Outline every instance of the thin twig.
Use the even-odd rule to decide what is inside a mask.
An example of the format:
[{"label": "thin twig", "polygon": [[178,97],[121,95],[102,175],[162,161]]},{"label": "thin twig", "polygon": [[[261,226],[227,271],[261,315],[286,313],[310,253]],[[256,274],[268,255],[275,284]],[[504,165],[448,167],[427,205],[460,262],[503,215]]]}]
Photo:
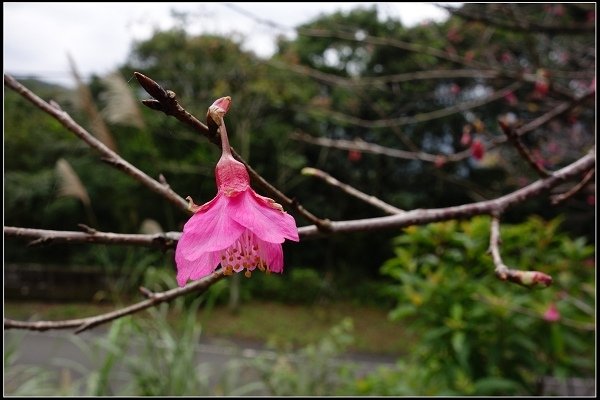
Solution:
[{"label": "thin twig", "polygon": [[[191,127],[196,131],[205,136],[214,144],[221,145],[216,123],[210,118],[207,119],[208,126],[201,122],[191,114],[178,102],[176,94],[172,91],[166,90],[156,82],[150,78],[138,72],[134,72],[134,75],[140,84],[154,99],[143,100],[142,103],[154,110],[161,111],[167,115],[172,116]],[[288,197],[268,182],[261,176],[232,148],[231,150],[234,157],[245,165],[248,170],[250,176],[272,196],[281,204],[293,210],[317,226],[323,231],[329,230],[329,224],[328,220],[320,219],[308,211],[296,200]]]},{"label": "thin twig", "polygon": [[549,176],[550,172],[545,169],[540,163],[539,161],[533,159],[533,157],[529,151],[525,146],[518,135],[513,127],[506,123],[502,120],[499,120],[499,125],[504,133],[508,139],[516,148],[523,159],[543,178]]},{"label": "thin twig", "polygon": [[510,281],[528,287],[532,287],[539,285],[543,287],[547,287],[552,283],[552,279],[549,275],[536,271],[526,271],[510,269],[504,264],[501,257],[499,248],[500,242],[499,213],[493,213],[490,228],[490,250],[495,267],[495,273],[498,278],[504,281]]},{"label": "thin twig", "polygon": [[38,229],[4,226],[4,233],[5,237],[12,237],[34,239],[29,245],[32,246],[42,244],[67,243],[88,243],[117,245],[130,245],[154,247],[164,250],[174,248],[181,235],[181,232],[171,232],[152,234],[119,234],[117,233],[96,231],[92,232],[62,231]]},{"label": "thin twig", "polygon": [[521,136],[527,133],[534,131],[550,121],[568,112],[578,105],[589,99],[593,98],[595,94],[595,90],[590,90],[579,96],[569,101],[561,103],[551,110],[517,129],[516,130],[517,136]]},{"label": "thin twig", "polygon": [[419,160],[432,163],[437,163],[441,158],[446,162],[450,162],[459,161],[469,157],[472,153],[469,149],[453,154],[434,154],[426,153],[421,151],[417,152],[407,151],[388,147],[364,141],[359,139],[355,140],[334,139],[319,137],[314,137],[305,133],[299,132],[295,132],[290,135],[291,139],[297,140],[327,148],[335,148],[343,150],[356,150],[367,153],[378,154],[396,158],[411,160]]},{"label": "thin twig", "polygon": [[[460,219],[478,215],[492,214],[512,207],[538,195],[558,185],[563,182],[579,175],[583,172],[595,167],[595,152],[593,148],[589,153],[571,164],[554,172],[551,176],[534,182],[529,185],[501,197],[491,200],[451,207],[435,209],[421,209],[408,211],[402,214],[390,216],[356,220],[340,221],[331,222],[332,233],[341,233],[388,229],[397,229],[413,225],[423,225],[428,223],[454,219]],[[306,237],[319,235],[315,227],[308,226],[298,229],[302,236]]]},{"label": "thin twig", "polygon": [[53,106],[42,99],[9,75],[5,73],[4,78],[4,84],[18,93],[34,105],[53,117],[57,120],[66,128],[72,132],[90,146],[101,154],[102,160],[124,172],[150,189],[168,200],[179,208],[187,212],[187,202],[171,189],[152,178],[125,160],[118,154],[110,149],[72,119],[70,115],[61,109]]},{"label": "thin twig", "polygon": [[306,167],[302,169],[301,173],[304,175],[314,176],[322,180],[331,185],[340,189],[346,193],[359,199],[392,215],[403,213],[405,211],[389,204],[381,200],[374,196],[365,193],[345,183],[341,182],[327,173],[319,169]]},{"label": "thin twig", "polygon": [[496,18],[489,13],[483,14],[476,14],[466,11],[461,8],[455,8],[442,5],[437,5],[453,14],[468,20],[476,22],[482,22],[488,26],[490,25],[500,28],[507,29],[511,31],[520,31],[541,33],[554,34],[589,34],[594,33],[595,28],[595,24],[566,24],[546,25],[540,24],[530,21],[526,23],[514,23],[509,21]]},{"label": "thin twig", "polygon": [[574,195],[583,189],[591,180],[594,176],[595,172],[595,169],[591,169],[593,170],[588,171],[580,182],[572,187],[570,190],[564,193],[556,195],[551,197],[551,205],[557,205],[572,197]]},{"label": "thin twig", "polygon": [[[435,163],[439,161],[440,157],[443,157],[444,162],[457,162],[465,159],[471,156],[470,148],[454,154],[442,154],[438,155],[426,153],[421,151],[408,151],[386,147],[378,144],[357,140],[332,139],[328,138],[316,137],[300,132],[296,132],[291,134],[290,138],[325,147],[336,148],[344,150],[357,150],[369,153],[385,155],[390,157],[413,160],[419,160],[427,162]],[[519,127],[513,130],[516,136],[520,137],[537,129],[550,121],[563,115],[594,95],[594,91],[588,91],[581,96],[573,100],[563,102],[542,115]],[[491,149],[508,141],[508,136],[497,136],[491,140],[487,150]]]},{"label": "thin twig", "polygon": [[188,293],[195,292],[202,293],[215,283],[225,276],[220,269],[210,275],[200,280],[193,282],[182,288],[177,288],[162,292],[152,292],[148,299],[114,311],[90,317],[57,321],[21,321],[4,318],[4,329],[24,329],[37,331],[41,331],[63,329],[75,329],[75,333],[80,333],[89,329],[132,314],[136,313],[164,302],[167,302]]},{"label": "thin twig", "polygon": [[[443,60],[447,60],[470,68],[482,70],[494,70],[499,76],[522,82],[535,83],[536,79],[535,74],[525,73],[520,70],[510,70],[498,67],[494,68],[485,63],[474,60],[455,54],[417,43],[403,41],[394,38],[365,35],[358,36],[352,31],[334,31],[322,29],[306,28],[301,28],[295,30],[298,35],[313,37],[340,39],[362,44],[366,45],[385,46],[393,47],[419,54],[425,54]],[[240,7],[230,4],[224,4],[228,7],[239,13],[244,15],[260,24],[284,31],[294,31],[294,29],[266,19],[252,13]],[[555,84],[550,86],[550,91],[572,99],[573,97],[571,93]],[[587,28],[593,31],[593,27]]]},{"label": "thin twig", "polygon": [[444,108],[428,112],[420,113],[413,116],[405,116],[394,118],[374,120],[366,120],[352,116],[339,112],[327,110],[320,108],[317,110],[304,107],[304,111],[317,115],[323,115],[341,123],[349,124],[371,129],[383,128],[387,128],[425,122],[445,117],[475,108],[497,100],[518,89],[523,84],[520,82],[513,82],[512,84],[483,98],[463,102]]},{"label": "thin twig", "polygon": [[267,64],[277,68],[287,70],[301,75],[310,77],[324,83],[353,88],[359,88],[381,84],[408,82],[416,80],[439,79],[464,78],[483,79],[490,79],[499,77],[499,72],[494,70],[460,69],[456,70],[452,69],[447,69],[424,71],[419,71],[373,77],[346,78],[338,75],[324,72],[318,70],[304,65],[285,63],[281,61],[268,61]]}]

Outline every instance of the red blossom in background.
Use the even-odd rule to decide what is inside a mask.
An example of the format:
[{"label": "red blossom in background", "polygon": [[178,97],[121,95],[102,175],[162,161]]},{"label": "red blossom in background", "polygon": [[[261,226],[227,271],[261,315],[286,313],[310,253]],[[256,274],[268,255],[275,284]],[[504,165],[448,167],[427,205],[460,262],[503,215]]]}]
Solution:
[{"label": "red blossom in background", "polygon": [[435,158],[434,165],[437,168],[442,168],[446,163],[447,162],[447,158],[444,156],[438,156]]},{"label": "red blossom in background", "polygon": [[471,155],[477,160],[481,160],[485,154],[485,150],[483,145],[480,140],[476,139],[477,140],[474,140],[471,146]]},{"label": "red blossom in background", "polygon": [[475,52],[473,50],[469,50],[465,53],[464,57],[467,62],[470,62],[474,60],[475,56]]},{"label": "red blossom in background", "polygon": [[595,201],[595,195],[591,194],[592,195],[588,195],[586,201],[588,205],[593,206],[596,204]]},{"label": "red blossom in background", "polygon": [[467,146],[471,143],[471,136],[469,132],[463,132],[460,142],[461,144],[462,145],[466,147]]},{"label": "red blossom in background", "polygon": [[446,37],[447,35],[447,38],[450,42],[455,43],[462,41],[463,39],[462,35],[458,29],[454,27],[451,27],[448,31]]},{"label": "red blossom in background", "polygon": [[457,95],[461,92],[461,87],[455,83],[453,83],[450,88],[451,93],[456,96]]},{"label": "red blossom in background", "polygon": [[500,61],[505,64],[508,63],[512,62],[514,58],[510,52],[509,52],[506,51],[502,53],[500,57]]},{"label": "red blossom in background", "polygon": [[357,150],[349,150],[348,155],[348,160],[352,162],[356,162],[361,160],[362,158],[362,152],[361,152]]},{"label": "red blossom in background", "polygon": [[548,71],[543,69],[539,69],[536,73],[536,80],[534,86],[534,98],[544,98],[548,94],[550,87],[550,82],[548,78],[549,76]]},{"label": "red blossom in background", "polygon": [[504,96],[504,98],[509,105],[514,106],[518,104],[518,100],[514,92],[510,92]]}]

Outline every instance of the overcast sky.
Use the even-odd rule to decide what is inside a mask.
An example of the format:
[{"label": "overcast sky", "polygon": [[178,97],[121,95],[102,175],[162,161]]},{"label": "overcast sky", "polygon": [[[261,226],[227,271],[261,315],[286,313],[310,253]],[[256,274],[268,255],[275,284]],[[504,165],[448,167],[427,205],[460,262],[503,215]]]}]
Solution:
[{"label": "overcast sky", "polygon": [[[173,26],[175,21],[171,16],[171,10],[190,12],[192,16],[190,33],[213,33],[224,34],[239,33],[245,37],[245,47],[262,56],[269,56],[274,50],[274,39],[277,34],[293,35],[293,27],[308,21],[321,13],[329,13],[339,10],[349,10],[361,5],[377,4],[382,17],[391,16],[400,20],[406,25],[413,25],[426,20],[441,20],[447,17],[447,13],[432,3],[370,3],[366,2],[342,3],[329,2],[311,3],[228,3],[128,3],[4,3],[4,18],[4,71],[18,76],[31,75],[69,85],[71,80],[68,70],[67,52],[73,56],[82,75],[88,76],[92,73],[106,74],[125,61],[134,40],[148,39],[156,28],[165,29]],[[283,32],[244,15],[239,9],[244,10],[291,29]]]}]

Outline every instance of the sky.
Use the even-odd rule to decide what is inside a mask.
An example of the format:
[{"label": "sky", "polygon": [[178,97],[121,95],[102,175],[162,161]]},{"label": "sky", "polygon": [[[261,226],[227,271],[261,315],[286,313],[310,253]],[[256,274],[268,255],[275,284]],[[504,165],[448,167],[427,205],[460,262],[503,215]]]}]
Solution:
[{"label": "sky", "polygon": [[[133,42],[148,39],[156,29],[169,29],[177,22],[170,11],[188,12],[191,17],[188,31],[193,34],[205,33],[220,34],[238,34],[244,37],[244,48],[253,51],[258,55],[268,57],[275,51],[275,36],[283,34],[293,38],[293,27],[306,22],[321,14],[377,4],[381,18],[391,16],[410,26],[429,20],[439,21],[447,18],[447,12],[431,3],[341,2],[293,3],[81,3],[27,3],[5,2],[3,6],[4,24],[4,71],[19,77],[33,75],[42,79],[66,85],[72,85],[72,79],[69,73],[67,54],[72,56],[81,74],[86,78],[93,73],[100,75],[108,74],[126,61]],[[245,15],[244,11],[278,24],[278,29]]]}]

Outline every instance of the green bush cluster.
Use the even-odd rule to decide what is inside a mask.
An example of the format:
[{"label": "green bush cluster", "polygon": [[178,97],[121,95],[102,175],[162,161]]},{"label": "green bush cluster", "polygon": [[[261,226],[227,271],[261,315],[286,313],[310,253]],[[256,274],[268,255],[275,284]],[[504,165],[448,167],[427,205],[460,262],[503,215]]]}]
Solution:
[{"label": "green bush cluster", "polygon": [[[519,225],[503,225],[501,229],[501,253],[506,264],[517,269],[542,271],[553,276],[554,282],[549,289],[533,290],[495,279],[492,260],[488,253],[490,218],[478,217],[468,222],[447,222],[406,229],[405,234],[396,239],[395,257],[385,263],[381,271],[397,282],[388,289],[396,294],[397,304],[390,316],[406,325],[418,339],[411,347],[410,357],[404,360],[398,371],[375,376],[369,381],[362,382],[363,393],[429,395],[454,394],[483,395],[533,394],[539,378],[548,375],[561,378],[594,376],[595,331],[594,320],[595,289],[594,248],[581,239],[573,240],[558,231],[559,219],[546,222],[534,217]],[[544,316],[553,305],[561,315],[558,321],[546,320]]]}]

